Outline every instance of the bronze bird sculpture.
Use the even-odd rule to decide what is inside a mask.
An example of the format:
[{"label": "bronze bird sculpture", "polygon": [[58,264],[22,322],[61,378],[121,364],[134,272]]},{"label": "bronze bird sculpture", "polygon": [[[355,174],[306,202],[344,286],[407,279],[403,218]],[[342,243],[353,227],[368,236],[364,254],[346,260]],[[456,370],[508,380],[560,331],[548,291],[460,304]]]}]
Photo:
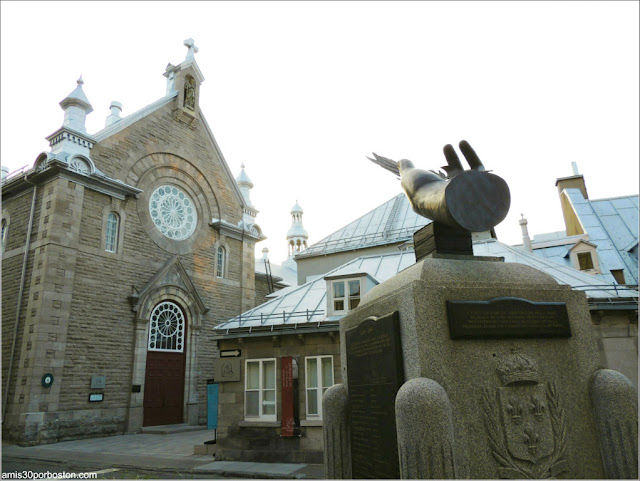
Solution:
[{"label": "bronze bird sculpture", "polygon": [[400,177],[402,188],[415,212],[434,221],[454,227],[462,228],[470,232],[481,232],[489,230],[506,218],[510,204],[510,193],[506,182],[498,176],[486,171],[483,164],[468,142],[462,140],[459,145],[461,151],[470,166],[470,170],[464,170],[457,154],[451,145],[447,144],[443,149],[448,165],[442,167],[446,174],[416,168],[410,160],[404,159],[397,162],[373,153],[374,158],[368,158],[373,162],[394,173]]}]

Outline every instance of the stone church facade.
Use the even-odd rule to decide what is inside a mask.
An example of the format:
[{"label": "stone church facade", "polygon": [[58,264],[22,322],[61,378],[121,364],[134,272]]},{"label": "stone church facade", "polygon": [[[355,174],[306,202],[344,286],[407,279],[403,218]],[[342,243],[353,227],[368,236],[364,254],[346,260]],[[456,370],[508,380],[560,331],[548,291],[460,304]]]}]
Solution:
[{"label": "stone church facade", "polygon": [[181,423],[205,425],[207,417],[206,384],[218,355],[213,326],[255,306],[255,245],[263,236],[223,156],[198,105],[203,76],[195,60],[193,41],[186,41],[187,58],[177,66],[170,64],[166,68],[167,95],[130,116],[119,118],[120,105],[114,101],[104,130],[88,135],[84,118],[93,110],[82,89],[82,83],[60,103],[65,115],[62,127],[48,137],[52,151],[39,154],[32,169],[2,181],[2,343],[3,437],[28,445],[68,439],[138,431],[144,426]]}]

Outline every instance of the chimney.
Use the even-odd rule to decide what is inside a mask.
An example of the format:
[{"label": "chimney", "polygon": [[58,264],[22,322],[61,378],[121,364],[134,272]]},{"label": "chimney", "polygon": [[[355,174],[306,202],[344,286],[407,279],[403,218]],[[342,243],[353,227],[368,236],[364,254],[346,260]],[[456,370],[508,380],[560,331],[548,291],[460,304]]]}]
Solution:
[{"label": "chimney", "polygon": [[523,248],[528,252],[532,253],[533,250],[531,240],[529,236],[527,225],[528,223],[527,219],[525,219],[523,214],[521,214],[521,218],[519,221],[520,226],[521,226],[523,242]]},{"label": "chimney", "polygon": [[579,172],[576,162],[572,162],[571,165],[572,165],[573,175],[569,177],[558,178],[556,181],[556,185],[558,189],[559,195],[564,190],[568,188],[578,188],[581,192],[584,198],[584,199],[588,199],[588,196],[585,183],[584,178]]},{"label": "chimney", "polygon": [[121,120],[120,114],[122,111],[122,104],[116,101],[112,101],[110,105],[111,114],[106,118],[105,128]]}]

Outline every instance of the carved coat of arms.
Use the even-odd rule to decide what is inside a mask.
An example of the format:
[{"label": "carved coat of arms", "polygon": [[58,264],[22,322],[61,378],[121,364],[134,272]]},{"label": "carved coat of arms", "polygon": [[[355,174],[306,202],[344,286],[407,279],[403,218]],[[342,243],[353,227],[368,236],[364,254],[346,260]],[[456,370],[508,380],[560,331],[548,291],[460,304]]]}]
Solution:
[{"label": "carved coat of arms", "polygon": [[546,386],[539,383],[537,366],[535,362],[524,355],[513,353],[501,361],[496,371],[502,383],[493,394],[489,387],[484,387],[482,394],[485,423],[489,436],[492,454],[501,466],[498,470],[498,477],[512,479],[529,479],[552,478],[567,470],[567,464],[562,456],[566,446],[564,414],[555,384],[549,381]]}]

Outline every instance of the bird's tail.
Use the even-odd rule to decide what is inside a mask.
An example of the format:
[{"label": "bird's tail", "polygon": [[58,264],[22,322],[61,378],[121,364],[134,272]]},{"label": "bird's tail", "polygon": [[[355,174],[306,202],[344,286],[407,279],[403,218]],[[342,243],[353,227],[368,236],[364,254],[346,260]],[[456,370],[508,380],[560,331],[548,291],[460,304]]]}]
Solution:
[{"label": "bird's tail", "polygon": [[393,173],[399,177],[400,175],[398,164],[398,162],[392,160],[378,155],[375,153],[373,153],[374,158],[367,157],[370,161]]}]

